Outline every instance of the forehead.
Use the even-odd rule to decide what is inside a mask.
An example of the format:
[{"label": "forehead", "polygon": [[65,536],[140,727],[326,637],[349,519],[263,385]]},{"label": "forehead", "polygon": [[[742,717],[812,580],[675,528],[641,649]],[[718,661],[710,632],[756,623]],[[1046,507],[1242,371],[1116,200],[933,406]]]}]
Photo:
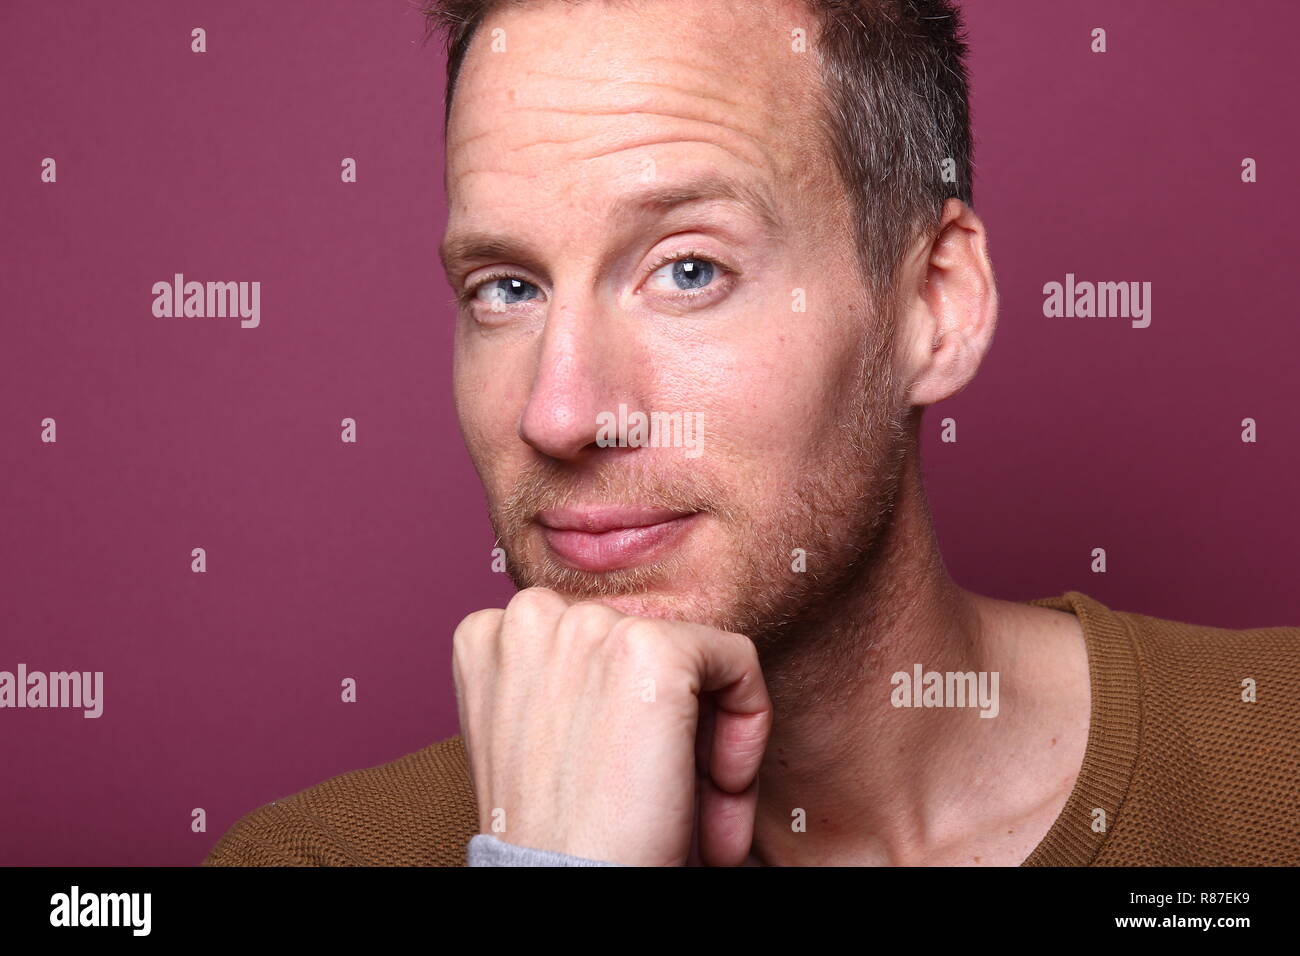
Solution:
[{"label": "forehead", "polygon": [[820,88],[810,43],[804,52],[795,50],[793,30],[812,35],[812,14],[800,0],[540,0],[520,5],[504,3],[480,24],[459,73],[447,136],[447,176],[452,216],[485,200],[498,201],[501,189],[527,185],[534,198],[547,187],[572,202],[584,194],[631,181],[673,180],[675,170],[704,171],[788,185],[810,178],[809,157],[826,155],[815,144]]}]

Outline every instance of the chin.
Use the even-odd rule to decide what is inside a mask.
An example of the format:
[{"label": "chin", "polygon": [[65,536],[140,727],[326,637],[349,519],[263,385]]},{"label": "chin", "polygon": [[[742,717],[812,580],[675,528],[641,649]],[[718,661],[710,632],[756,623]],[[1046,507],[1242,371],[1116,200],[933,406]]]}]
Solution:
[{"label": "chin", "polygon": [[682,619],[688,617],[687,603],[670,595],[637,593],[586,597],[581,600],[594,601],[612,608],[624,614],[641,617],[668,619]]},{"label": "chin", "polygon": [[[550,588],[571,601],[599,603],[629,616],[692,622],[719,628],[736,599],[735,590],[729,582],[719,578],[719,560],[708,558],[709,549],[696,540],[676,549],[665,560],[599,574],[581,571],[559,562],[541,543],[529,540],[519,553],[524,557],[520,564],[510,566],[511,577],[517,588],[540,586]],[[707,556],[700,560],[700,551]]]},{"label": "chin", "polygon": [[712,627],[722,630],[736,630],[735,625],[725,611],[725,605],[703,594],[695,593],[641,593],[601,596],[586,598],[609,606],[622,613],[637,617],[686,622]]}]

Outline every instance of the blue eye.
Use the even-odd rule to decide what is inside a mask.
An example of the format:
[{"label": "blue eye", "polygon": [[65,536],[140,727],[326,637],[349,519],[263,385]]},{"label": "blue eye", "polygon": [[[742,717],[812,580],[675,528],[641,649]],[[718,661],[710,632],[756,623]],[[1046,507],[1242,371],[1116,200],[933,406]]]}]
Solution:
[{"label": "blue eye", "polygon": [[706,287],[713,281],[715,273],[714,263],[706,259],[695,257],[686,257],[667,263],[652,274],[648,281],[652,283],[661,278],[673,284],[664,291],[692,291]]},{"label": "blue eye", "polygon": [[506,276],[485,281],[475,289],[474,297],[493,308],[497,308],[520,303],[535,298],[539,291],[536,286],[518,278]]}]

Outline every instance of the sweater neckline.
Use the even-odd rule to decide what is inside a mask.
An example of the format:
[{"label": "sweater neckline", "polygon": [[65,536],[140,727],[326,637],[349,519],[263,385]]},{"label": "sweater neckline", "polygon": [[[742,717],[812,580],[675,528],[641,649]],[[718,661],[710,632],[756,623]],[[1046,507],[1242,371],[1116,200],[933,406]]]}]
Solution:
[{"label": "sweater neckline", "polygon": [[1122,616],[1079,591],[1068,591],[1063,596],[1034,599],[1022,603],[1074,613],[1081,623],[1087,653],[1091,694],[1090,721],[1086,747],[1079,775],[1060,815],[1021,866],[1091,866],[1115,826],[1120,809],[1128,792],[1139,748],[1141,723],[1141,676],[1134,638]]}]

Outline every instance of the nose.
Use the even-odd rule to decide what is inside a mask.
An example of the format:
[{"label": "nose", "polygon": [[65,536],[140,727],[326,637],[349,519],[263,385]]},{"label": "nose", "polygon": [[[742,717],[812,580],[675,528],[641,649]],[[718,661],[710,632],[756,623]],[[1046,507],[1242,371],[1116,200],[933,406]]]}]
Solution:
[{"label": "nose", "polygon": [[571,460],[606,450],[596,444],[599,412],[616,409],[620,400],[626,401],[627,370],[623,358],[625,350],[618,347],[593,298],[552,302],[540,340],[533,383],[517,429],[520,438],[540,453],[554,459]]}]

